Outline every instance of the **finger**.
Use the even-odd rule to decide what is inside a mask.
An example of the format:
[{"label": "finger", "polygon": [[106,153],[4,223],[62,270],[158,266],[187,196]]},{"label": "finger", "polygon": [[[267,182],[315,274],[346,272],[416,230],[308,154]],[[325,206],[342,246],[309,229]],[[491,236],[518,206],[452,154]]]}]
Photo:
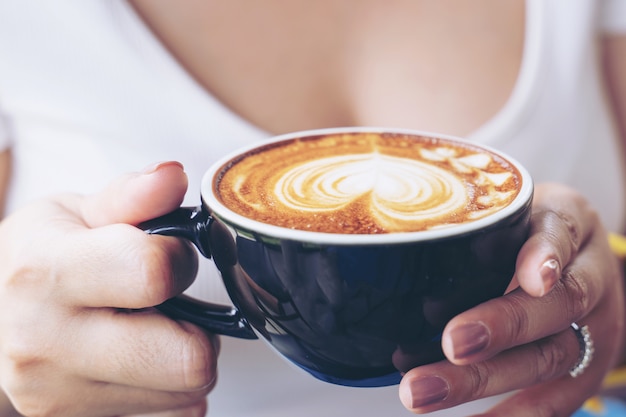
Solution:
[{"label": "finger", "polygon": [[[517,416],[527,416],[528,410],[538,411],[534,416],[566,416],[599,387],[606,372],[613,364],[616,352],[615,343],[596,343],[593,358],[589,367],[578,378],[572,378],[568,372],[580,361],[581,349],[579,341],[574,331],[570,328],[557,334],[508,350],[488,360],[460,366],[445,361],[413,369],[404,376],[400,386],[400,398],[404,405],[411,410],[419,413],[428,412],[519,389],[519,394],[497,406],[489,415],[510,417]],[[616,332],[615,323],[607,323],[606,312],[598,309],[584,319],[584,324],[589,326],[592,339],[598,342],[609,340]],[[612,301],[607,301],[607,308],[613,309]]]},{"label": "finger", "polygon": [[65,358],[61,358],[70,372],[86,379],[147,389],[174,392],[186,392],[202,390],[215,384],[217,376],[217,351],[211,340],[202,330],[186,322],[177,322],[169,319],[154,310],[148,310],[141,312],[128,313],[110,310],[107,315],[101,311],[93,312],[74,330],[81,335],[64,353]]},{"label": "finger", "polygon": [[[138,412],[165,410],[192,405],[210,392],[215,383],[215,354],[201,331],[186,323],[177,324],[162,317],[163,322],[145,323],[136,322],[131,324],[145,325],[147,334],[142,334],[141,329],[128,325],[127,334],[120,330],[112,331],[109,338],[103,333],[122,326],[99,326],[92,320],[63,334],[62,324],[55,326],[40,326],[46,343],[25,344],[29,339],[14,340],[11,348],[3,357],[0,369],[3,390],[8,394],[16,408],[25,415],[94,416],[108,416]],[[77,316],[67,320],[66,326],[82,317]],[[16,343],[25,348],[19,352],[15,350]],[[150,382],[155,387],[166,388],[162,390],[150,388]]]},{"label": "finger", "polygon": [[562,279],[556,283],[552,291],[540,298],[534,297],[519,289],[460,314],[451,320],[446,327],[442,336],[442,346],[447,358],[457,364],[466,364],[489,358],[502,351],[563,331],[572,323],[589,314],[604,295],[605,263],[597,261],[606,258],[606,246],[597,241],[604,235],[599,230],[576,258],[565,269]]},{"label": "finger", "polygon": [[542,296],[548,292],[560,278],[562,270],[578,252],[581,246],[585,243],[599,223],[597,215],[592,211],[584,198],[570,189],[560,186],[551,185],[550,187],[538,187],[533,208],[532,225],[529,238],[520,251],[516,268],[516,278],[523,289],[530,294],[536,296]]},{"label": "finger", "polygon": [[103,191],[85,198],[81,205],[80,210],[86,223],[90,227],[98,227],[109,224],[118,223],[137,224],[168,213],[174,210],[181,204],[188,185],[188,180],[181,164],[173,161],[169,161],[152,165],[141,172],[128,174],[116,180]]},{"label": "finger", "polygon": [[[176,393],[142,390],[131,388],[132,400],[124,402],[124,393],[120,399],[115,397],[125,387],[119,387],[111,386],[112,395],[109,396],[109,401],[101,406],[98,413],[103,416],[108,416],[132,413],[131,416],[138,417],[205,417],[207,409],[207,405],[206,396],[209,391],[200,391],[192,394],[184,393]],[[93,413],[80,414],[77,416],[89,415],[93,415]],[[142,395],[145,399],[141,399]]]},{"label": "finger", "polygon": [[[564,417],[569,416],[582,405],[587,398],[598,390],[607,371],[612,365],[613,352],[610,346],[598,342],[595,346],[596,351],[590,365],[581,376],[574,379],[567,375],[555,380],[551,380],[547,377],[537,379],[538,384],[530,384],[528,388],[522,390],[498,404],[484,416],[523,417],[528,415],[528,410],[533,410],[533,417]],[[600,315],[595,315],[589,323],[593,339],[600,341],[610,339],[614,333],[610,333],[599,331],[604,321]],[[501,372],[508,372],[504,368]]]},{"label": "finger", "polygon": [[[482,339],[482,345],[487,347],[483,358],[478,354],[468,361],[458,360],[466,366],[457,366],[444,362],[427,367],[417,368],[406,374],[402,389],[402,402],[409,407],[414,407],[416,412],[426,412],[525,387],[534,387],[528,391],[524,390],[514,398],[513,403],[500,406],[488,415],[515,416],[526,416],[529,410],[540,410],[537,416],[569,415],[570,411],[576,409],[585,398],[599,386],[605,373],[612,365],[619,350],[614,335],[620,335],[620,320],[606,320],[606,311],[616,312],[620,317],[619,296],[614,297],[612,291],[599,295],[601,285],[593,284],[601,278],[608,279],[614,275],[618,280],[614,287],[619,292],[619,269],[607,259],[602,230],[598,229],[580,255],[568,268],[562,281],[557,284],[554,291],[541,298],[532,297],[519,289],[513,294],[529,303],[517,302],[513,306],[523,313],[520,320],[525,330],[511,330],[508,334],[511,339],[497,342],[497,335],[507,332],[506,327],[498,327],[498,323],[512,322],[510,318],[501,316],[507,307],[500,308],[497,319],[488,322],[491,327],[489,334],[495,341]],[[593,339],[597,341],[595,354],[591,365],[583,375],[574,380],[567,373],[580,357],[579,344],[571,328],[540,340],[540,335],[552,330],[541,330],[541,326],[558,327],[558,320],[568,323],[574,321],[589,325]],[[560,292],[563,303],[552,297]],[[501,304],[493,304],[492,309],[497,310]],[[435,376],[434,383],[425,378]],[[564,318],[558,316],[560,311],[564,312]],[[486,311],[479,316],[489,317]],[[515,338],[517,333],[526,337]],[[480,335],[473,334],[475,338],[481,339]],[[519,346],[508,350],[509,346]],[[430,393],[425,387],[431,387]]]},{"label": "finger", "polygon": [[[143,173],[131,174],[119,179],[101,193],[86,198],[63,198],[48,208],[53,220],[42,226],[37,238],[26,251],[37,255],[28,257],[29,271],[36,271],[37,267],[46,274],[50,288],[39,285],[50,296],[70,304],[97,307],[143,308],[156,305],[184,291],[194,280],[197,270],[196,252],[189,243],[180,239],[146,234],[134,227],[116,222],[136,223],[173,210],[180,203],[186,187],[187,179],[179,163],[162,163]],[[67,214],[82,213],[84,222],[77,222],[75,216]],[[59,230],[63,230],[67,238],[59,239]],[[95,228],[86,230],[84,223]],[[42,282],[42,276],[34,277]]]},{"label": "finger", "polygon": [[125,416],[126,417],[205,417],[207,410],[207,403],[206,398],[199,402],[189,407],[161,412],[146,414],[136,414]]},{"label": "finger", "polygon": [[545,383],[513,395],[513,396],[498,404],[481,417],[527,417],[530,409],[533,417],[571,417],[575,411],[579,409],[588,397],[590,392],[594,392],[594,387],[587,384],[577,383],[578,384]]},{"label": "finger", "polygon": [[195,279],[198,267],[197,253],[190,243],[179,239],[147,234],[132,226],[121,224],[116,224],[93,229],[80,230],[73,233],[71,239],[63,239],[38,251],[39,261],[46,265],[54,265],[46,269],[54,276],[50,278],[54,284],[49,295],[55,297],[58,302],[76,306],[132,308],[137,309],[154,306],[183,292]]},{"label": "finger", "polygon": [[450,407],[470,401],[507,392],[563,376],[577,361],[580,354],[578,340],[572,330],[566,330],[552,337],[507,351],[489,360],[464,366],[456,366],[448,362],[441,362],[414,369],[405,375],[400,386],[400,397],[403,405],[412,411],[422,413]]},{"label": "finger", "polygon": [[28,416],[41,415],[72,417],[105,417],[145,413],[157,413],[164,410],[184,410],[189,407],[189,411],[198,412],[202,407],[199,402],[209,393],[210,389],[199,390],[194,392],[177,392],[157,391],[127,386],[94,382],[88,383],[84,381],[68,378],[61,379],[55,378],[50,378],[45,380],[37,379],[37,390],[33,390],[33,384],[28,384],[30,389],[12,393],[12,400],[17,411],[22,415]]}]

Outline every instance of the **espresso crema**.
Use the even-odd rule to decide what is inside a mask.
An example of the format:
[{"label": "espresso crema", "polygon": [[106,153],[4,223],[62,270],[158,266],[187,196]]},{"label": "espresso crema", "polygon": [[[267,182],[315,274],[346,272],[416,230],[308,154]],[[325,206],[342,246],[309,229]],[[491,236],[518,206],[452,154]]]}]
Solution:
[{"label": "espresso crema", "polygon": [[348,234],[373,234],[420,231],[474,221],[501,209],[513,201],[521,187],[521,175],[514,166],[499,156],[472,145],[439,138],[399,134],[349,133],[295,139],[262,146],[229,162],[218,171],[216,194],[224,205],[238,214],[268,224],[307,231]]}]

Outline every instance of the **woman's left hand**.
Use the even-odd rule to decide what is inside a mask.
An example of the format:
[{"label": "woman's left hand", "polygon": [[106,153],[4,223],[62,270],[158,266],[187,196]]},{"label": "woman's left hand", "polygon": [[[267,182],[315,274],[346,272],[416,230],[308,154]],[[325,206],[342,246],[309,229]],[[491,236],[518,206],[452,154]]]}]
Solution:
[{"label": "woman's left hand", "polygon": [[[511,417],[532,415],[538,417],[570,416],[588,398],[598,391],[606,374],[615,366],[623,353],[625,310],[623,275],[618,259],[610,250],[606,231],[595,212],[581,195],[566,187],[554,183],[536,186],[530,235],[518,256],[515,279],[510,291],[505,295],[460,314],[448,323],[442,337],[442,346],[448,360],[416,368],[406,373],[400,385],[400,398],[406,408],[416,413],[430,412],[481,398],[518,390],[493,408],[488,415]],[[574,330],[569,326],[573,323],[588,327],[596,350],[588,368],[574,379],[569,372],[580,360],[581,346]]]}]

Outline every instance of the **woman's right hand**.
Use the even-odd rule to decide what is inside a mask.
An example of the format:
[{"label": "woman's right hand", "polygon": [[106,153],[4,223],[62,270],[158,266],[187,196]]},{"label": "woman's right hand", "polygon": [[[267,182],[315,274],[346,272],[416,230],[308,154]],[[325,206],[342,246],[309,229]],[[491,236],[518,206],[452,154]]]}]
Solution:
[{"label": "woman's right hand", "polygon": [[186,408],[185,415],[199,415],[206,406],[204,399],[215,383],[217,347],[214,339],[189,323],[173,321],[151,308],[180,293],[191,284],[197,271],[196,253],[191,245],[175,238],[147,234],[132,225],[170,212],[181,204],[187,185],[187,179],[179,163],[160,163],[142,172],[122,177],[100,193],[89,196],[63,195],[37,202],[17,211],[0,223],[0,386],[19,412],[27,416],[112,416],[147,413]]}]

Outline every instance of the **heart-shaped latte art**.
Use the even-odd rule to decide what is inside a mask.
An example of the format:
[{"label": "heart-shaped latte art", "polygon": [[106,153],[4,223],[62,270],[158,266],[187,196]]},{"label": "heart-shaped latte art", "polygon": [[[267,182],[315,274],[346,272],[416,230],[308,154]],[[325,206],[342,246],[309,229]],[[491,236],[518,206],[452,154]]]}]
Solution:
[{"label": "heart-shaped latte art", "polygon": [[317,159],[289,169],[281,175],[274,188],[275,200],[296,211],[323,212],[338,210],[358,200],[362,201],[366,200],[370,208],[370,214],[385,223],[431,221],[436,218],[446,218],[465,207],[469,202],[467,187],[459,176],[434,165],[416,160],[372,153],[366,154],[344,155]]},{"label": "heart-shaped latte art", "polygon": [[488,152],[469,146],[424,137],[419,139],[401,136],[357,135],[326,136],[302,141],[296,140],[269,146],[224,166],[219,188],[220,196],[237,213],[262,222],[289,228],[335,233],[371,234],[425,230],[474,221],[498,210],[510,203],[517,193],[519,177],[509,164]]}]

